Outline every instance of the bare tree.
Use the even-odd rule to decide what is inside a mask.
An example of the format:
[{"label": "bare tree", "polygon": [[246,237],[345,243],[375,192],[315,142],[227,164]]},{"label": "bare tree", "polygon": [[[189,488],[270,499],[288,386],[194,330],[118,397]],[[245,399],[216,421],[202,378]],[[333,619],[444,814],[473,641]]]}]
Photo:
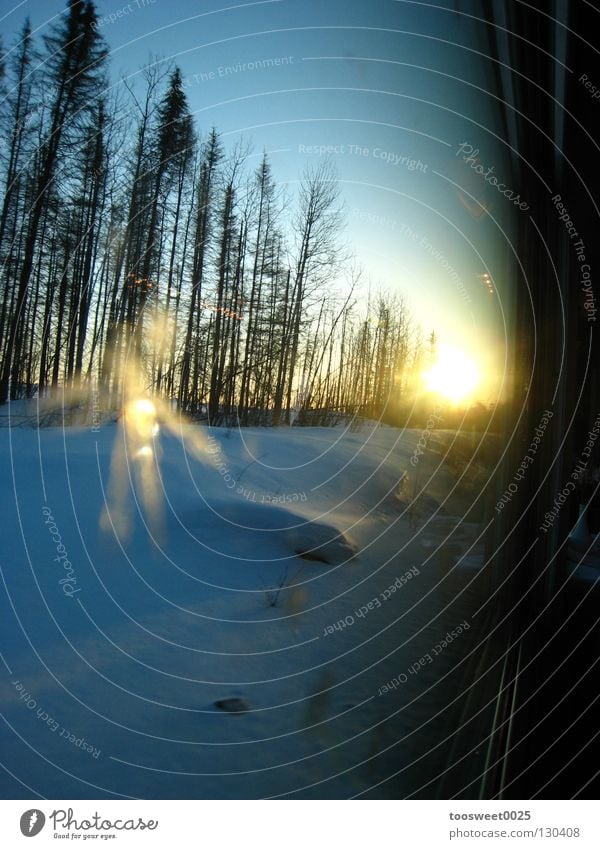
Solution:
[{"label": "bare tree", "polygon": [[341,263],[343,255],[339,240],[343,219],[336,173],[330,160],[324,160],[319,166],[306,170],[301,180],[299,206],[293,229],[298,235],[293,266],[291,291],[285,307],[289,317],[286,321],[286,340],[282,349],[274,409],[274,420],[277,424],[281,418],[284,395],[288,398],[286,406],[289,411],[297,364],[299,345],[303,322],[303,316],[307,295],[316,290],[334,277]]}]

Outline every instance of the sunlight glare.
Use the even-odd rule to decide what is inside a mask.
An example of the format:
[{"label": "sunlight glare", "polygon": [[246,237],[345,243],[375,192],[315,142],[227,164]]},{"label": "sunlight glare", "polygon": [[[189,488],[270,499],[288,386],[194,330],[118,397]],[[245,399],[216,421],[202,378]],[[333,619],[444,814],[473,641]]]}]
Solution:
[{"label": "sunlight glare", "polygon": [[137,436],[142,440],[148,440],[157,435],[159,431],[159,426],[156,420],[157,412],[156,408],[153,402],[145,398],[140,398],[133,401],[128,405],[126,416],[129,429],[135,431]]},{"label": "sunlight glare", "polygon": [[[209,443],[203,429],[188,427],[185,417],[180,413],[175,414],[169,404],[156,397],[151,400],[147,395],[145,369],[139,361],[131,357],[125,374],[123,415],[119,417],[119,425],[112,452],[106,502],[100,518],[100,525],[103,531],[127,538],[134,528],[134,505],[143,508],[147,524],[155,538],[160,539],[164,533],[163,499],[162,482],[158,472],[161,456],[160,440],[154,440],[162,430],[180,440],[185,449],[202,463],[217,468],[218,455],[208,450]],[[136,499],[131,498],[132,488],[135,488]]]},{"label": "sunlight glare", "polygon": [[436,360],[430,370],[423,374],[424,385],[428,391],[435,393],[455,403],[465,400],[472,395],[479,382],[479,373],[475,362],[461,351],[450,346],[440,345],[437,353]]}]

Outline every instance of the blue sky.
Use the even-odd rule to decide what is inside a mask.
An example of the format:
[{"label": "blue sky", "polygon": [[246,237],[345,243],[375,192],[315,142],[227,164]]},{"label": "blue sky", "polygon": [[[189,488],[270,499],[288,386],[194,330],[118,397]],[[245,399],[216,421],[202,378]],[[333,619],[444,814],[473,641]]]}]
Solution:
[{"label": "blue sky", "polygon": [[[230,4],[213,0],[130,0],[98,0],[101,30],[111,50],[111,81],[119,87],[121,75],[134,79],[149,58],[174,60],[181,66],[190,105],[202,134],[217,125],[228,147],[241,137],[251,140],[257,161],[263,149],[270,151],[276,179],[293,185],[307,164],[316,164],[325,149],[336,164],[347,212],[347,237],[372,286],[404,293],[426,335],[434,328],[440,339],[471,353],[488,376],[501,376],[505,352],[504,315],[510,311],[508,280],[503,279],[505,239],[502,233],[516,213],[511,202],[489,186],[457,154],[459,144],[467,143],[479,151],[478,161],[508,181],[507,153],[498,139],[493,99],[485,91],[491,86],[483,34],[471,17],[405,0],[275,0]],[[64,8],[63,0],[28,0],[15,4],[0,0],[0,27],[9,48],[27,13],[40,33]],[[477,216],[453,183],[489,204],[489,214]],[[480,278],[486,271],[495,282],[492,296]]]}]

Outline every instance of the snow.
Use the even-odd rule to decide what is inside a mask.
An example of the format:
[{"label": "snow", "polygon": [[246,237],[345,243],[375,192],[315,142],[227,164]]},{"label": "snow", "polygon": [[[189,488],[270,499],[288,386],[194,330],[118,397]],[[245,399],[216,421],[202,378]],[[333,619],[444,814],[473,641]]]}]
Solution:
[{"label": "snow", "polygon": [[[481,601],[472,585],[482,563],[478,523],[463,520],[452,475],[433,451],[420,458],[417,475],[410,463],[420,433],[367,423],[357,430],[317,428],[212,429],[182,424],[178,434],[161,429],[150,457],[129,456],[115,484],[115,471],[126,457],[121,422],[96,428],[0,428],[0,473],[2,477],[2,638],[4,667],[1,692],[3,770],[0,779],[2,797],[93,798],[333,798],[431,795],[426,786],[443,770],[458,703],[470,683],[456,671],[476,645],[476,627],[469,627],[434,654],[447,633],[471,618]],[[421,491],[423,508],[410,518],[406,493]],[[380,694],[384,685],[403,673],[407,682]],[[408,471],[400,499],[397,486]],[[459,556],[468,550],[463,573]]]}]

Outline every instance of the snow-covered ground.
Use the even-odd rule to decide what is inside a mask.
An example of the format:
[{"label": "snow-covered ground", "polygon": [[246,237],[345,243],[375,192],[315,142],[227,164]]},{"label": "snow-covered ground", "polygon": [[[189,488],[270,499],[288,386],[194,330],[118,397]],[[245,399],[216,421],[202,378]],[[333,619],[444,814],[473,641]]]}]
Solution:
[{"label": "snow-covered ground", "polygon": [[[358,429],[294,428],[231,430],[182,425],[180,435],[161,430],[151,453],[131,444],[125,453],[120,423],[94,428],[0,428],[3,673],[0,706],[3,717],[1,791],[4,798],[251,798],[274,797],[431,796],[450,751],[443,740],[454,731],[457,715],[451,704],[470,685],[460,664],[476,644],[473,614],[482,601],[469,583],[482,562],[478,523],[462,521],[448,544],[436,547],[462,519],[463,503],[454,490],[455,480],[432,442],[423,456],[414,453],[420,433],[366,423]],[[423,493],[411,510],[406,507],[422,489]]]}]

